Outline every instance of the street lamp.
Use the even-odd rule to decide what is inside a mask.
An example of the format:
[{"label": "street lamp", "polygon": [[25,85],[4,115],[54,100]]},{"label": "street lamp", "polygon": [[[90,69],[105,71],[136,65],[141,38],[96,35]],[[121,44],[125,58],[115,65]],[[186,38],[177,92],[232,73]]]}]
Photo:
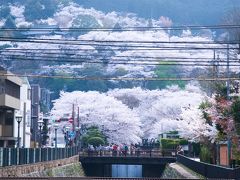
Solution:
[{"label": "street lamp", "polygon": [[41,147],[42,141],[42,134],[41,136],[42,132],[41,133],[44,121],[41,119],[39,119],[38,121],[39,131],[40,129],[39,143],[39,147]]},{"label": "street lamp", "polygon": [[55,148],[57,148],[57,134],[58,124],[55,123],[54,125],[55,135]]},{"label": "street lamp", "polygon": [[18,124],[18,134],[17,143],[17,147],[20,148],[20,124],[22,120],[22,116],[17,116],[15,117]]}]

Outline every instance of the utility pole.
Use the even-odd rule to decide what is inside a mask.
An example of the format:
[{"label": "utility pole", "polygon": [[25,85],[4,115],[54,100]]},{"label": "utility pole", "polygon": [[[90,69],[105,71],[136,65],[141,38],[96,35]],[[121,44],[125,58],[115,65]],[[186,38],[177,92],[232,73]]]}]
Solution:
[{"label": "utility pole", "polygon": [[80,119],[79,115],[80,117],[79,112],[79,108],[78,106],[78,111],[77,124],[78,129],[80,125]]},{"label": "utility pole", "polygon": [[24,102],[24,106],[23,117],[23,148],[25,148],[26,140],[26,102]]},{"label": "utility pole", "polygon": [[[217,60],[216,57],[216,51],[214,48],[213,61],[213,78],[216,78],[217,80],[218,76],[218,72],[219,72],[218,68],[219,64],[219,55],[217,55]],[[216,162],[219,166],[220,162],[220,148],[218,140],[216,143]],[[216,82],[217,84],[217,81],[216,81],[212,83],[214,83],[214,86]],[[212,95],[212,92],[211,93]]]},{"label": "utility pole", "polygon": [[216,91],[214,91],[216,87],[217,82],[218,84],[219,70],[219,55],[216,56],[216,49],[213,50],[213,54],[212,67],[210,76],[211,75],[213,79],[213,81],[212,81],[208,84],[209,88],[209,93],[212,97],[212,94]]},{"label": "utility pole", "polygon": [[73,119],[72,126],[72,131],[75,131],[75,109],[74,111],[75,107],[73,102],[72,111],[72,121]]},{"label": "utility pole", "polygon": [[[230,81],[229,77],[230,79],[229,63],[229,43],[228,41],[227,48],[227,100],[230,100]],[[231,138],[229,132],[227,135],[227,141],[228,157],[228,165],[231,166]]]},{"label": "utility pole", "polygon": [[229,63],[229,42],[227,45],[227,100],[230,100],[230,79],[228,78],[230,78]]},{"label": "utility pole", "polygon": [[80,117],[79,112],[79,106],[78,108],[77,121],[77,127],[76,138],[77,146],[79,147],[80,133],[80,119],[79,115]]},{"label": "utility pole", "polygon": [[216,50],[214,49],[213,65],[213,78],[218,78],[218,72],[219,70],[218,71],[219,61],[219,56],[218,54],[216,59]]}]

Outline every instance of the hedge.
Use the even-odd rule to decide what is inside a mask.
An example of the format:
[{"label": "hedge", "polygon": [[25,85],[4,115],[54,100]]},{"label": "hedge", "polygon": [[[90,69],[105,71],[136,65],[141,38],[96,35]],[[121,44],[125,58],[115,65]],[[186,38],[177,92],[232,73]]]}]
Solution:
[{"label": "hedge", "polygon": [[187,145],[188,143],[188,141],[184,139],[169,139],[163,138],[162,137],[161,142],[162,149],[174,149],[179,145]]}]

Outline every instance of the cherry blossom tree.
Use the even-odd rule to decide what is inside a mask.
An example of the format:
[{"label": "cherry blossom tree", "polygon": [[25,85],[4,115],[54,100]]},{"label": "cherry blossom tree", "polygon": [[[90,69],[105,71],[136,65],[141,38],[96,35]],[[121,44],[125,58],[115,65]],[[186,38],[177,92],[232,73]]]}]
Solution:
[{"label": "cherry blossom tree", "polygon": [[80,111],[80,124],[86,125],[87,127],[96,126],[106,135],[109,143],[126,143],[128,144],[133,143],[137,143],[141,141],[142,132],[140,128],[141,125],[139,116],[125,105],[113,98],[97,92],[78,92],[76,91],[71,93],[67,92],[61,92],[60,98],[54,101],[54,106],[51,112],[53,117],[62,117],[65,113],[72,114],[73,103],[75,107],[79,107]]},{"label": "cherry blossom tree", "polygon": [[186,89],[184,90],[179,89],[177,86],[172,86],[167,89],[159,90],[144,90],[140,88],[126,89],[116,89],[108,92],[108,95],[112,96],[116,98],[121,101],[138,114],[141,120],[142,124],[141,128],[144,133],[144,138],[156,138],[159,134],[170,131],[178,129],[176,119],[179,118],[182,112],[182,107],[185,107],[199,105],[205,99],[205,95],[200,89],[195,86],[187,85]]},{"label": "cherry blossom tree", "polygon": [[[67,113],[71,114],[73,105],[80,108],[80,115],[81,123],[89,127],[92,126],[96,126],[103,131],[108,138],[108,142],[121,143],[135,143],[141,141],[141,138],[156,138],[159,134],[171,131],[178,130],[181,136],[193,141],[200,141],[202,137],[207,137],[212,140],[214,133],[214,126],[208,125],[200,114],[200,110],[196,109],[206,97],[204,93],[198,88],[195,86],[189,85],[183,90],[175,86],[174,86],[161,90],[145,90],[140,88],[126,89],[115,89],[106,93],[90,92],[61,92],[59,99],[55,100],[54,107],[52,111],[52,116],[61,117]],[[189,111],[185,111],[186,107],[191,109]],[[189,119],[186,117],[190,115]],[[179,119],[183,119],[180,122]]]},{"label": "cherry blossom tree", "polygon": [[233,120],[231,105],[232,107],[232,101],[226,99],[226,98],[218,96],[217,96],[210,102],[212,103],[211,107],[207,109],[207,112],[212,121],[216,123],[218,125],[219,133],[219,138],[224,138],[224,134],[225,135],[233,134],[234,128],[234,118]]},{"label": "cherry blossom tree", "polygon": [[180,136],[191,141],[196,142],[202,142],[211,141],[212,144],[215,140],[217,136],[217,132],[216,125],[214,122],[210,123],[207,123],[207,121],[204,117],[203,111],[198,107],[200,106],[197,106],[193,107],[183,108],[182,111],[181,118],[178,119],[178,124],[177,122],[178,127],[177,129],[179,133]]}]

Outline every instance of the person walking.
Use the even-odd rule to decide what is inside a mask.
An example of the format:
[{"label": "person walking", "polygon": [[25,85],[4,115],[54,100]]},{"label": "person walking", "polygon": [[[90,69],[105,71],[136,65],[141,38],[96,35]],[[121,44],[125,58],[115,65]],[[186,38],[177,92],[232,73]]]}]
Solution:
[{"label": "person walking", "polygon": [[117,156],[117,153],[118,147],[115,143],[112,148],[113,152],[113,156]]}]

